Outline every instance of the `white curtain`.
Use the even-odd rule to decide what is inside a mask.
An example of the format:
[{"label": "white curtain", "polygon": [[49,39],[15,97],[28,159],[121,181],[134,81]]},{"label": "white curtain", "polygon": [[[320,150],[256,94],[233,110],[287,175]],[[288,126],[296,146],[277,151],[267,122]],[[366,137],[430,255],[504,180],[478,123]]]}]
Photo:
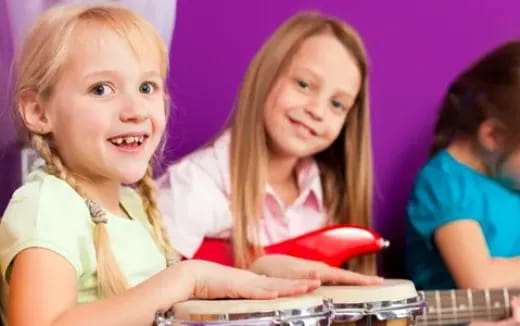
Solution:
[{"label": "white curtain", "polygon": [[112,2],[118,2],[130,8],[145,18],[153,24],[159,32],[168,46],[170,45],[172,35],[175,21],[176,5],[176,0],[108,0],[104,1],[86,0],[5,0],[6,4],[9,26],[13,40],[16,44],[23,36],[26,29],[39,14],[46,9],[54,5],[62,3],[89,3]]}]

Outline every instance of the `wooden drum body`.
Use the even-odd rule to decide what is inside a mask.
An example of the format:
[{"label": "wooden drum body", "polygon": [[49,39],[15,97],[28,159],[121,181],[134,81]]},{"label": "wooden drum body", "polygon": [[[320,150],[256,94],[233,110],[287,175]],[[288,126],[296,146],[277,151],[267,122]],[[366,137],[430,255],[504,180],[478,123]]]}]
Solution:
[{"label": "wooden drum body", "polygon": [[329,313],[321,297],[310,295],[303,296],[284,298],[272,300],[197,300],[180,303],[174,306],[175,325],[197,326],[204,325],[243,325],[266,326],[276,325],[289,326],[295,325],[302,326],[325,326],[329,325]]}]

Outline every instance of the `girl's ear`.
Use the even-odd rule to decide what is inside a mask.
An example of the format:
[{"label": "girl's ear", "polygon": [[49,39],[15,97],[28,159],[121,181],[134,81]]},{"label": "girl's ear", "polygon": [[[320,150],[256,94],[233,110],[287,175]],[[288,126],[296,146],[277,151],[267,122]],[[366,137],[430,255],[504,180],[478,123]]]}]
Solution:
[{"label": "girl's ear", "polygon": [[51,132],[51,125],[41,99],[35,91],[29,90],[21,94],[18,101],[18,106],[17,108],[24,123],[27,128],[32,132],[38,134],[47,134]]},{"label": "girl's ear", "polygon": [[478,135],[477,133],[478,140],[480,144],[486,151],[490,152],[494,152],[502,148],[503,144],[503,139],[500,132],[500,126],[497,120],[489,119],[481,123],[478,129]]}]

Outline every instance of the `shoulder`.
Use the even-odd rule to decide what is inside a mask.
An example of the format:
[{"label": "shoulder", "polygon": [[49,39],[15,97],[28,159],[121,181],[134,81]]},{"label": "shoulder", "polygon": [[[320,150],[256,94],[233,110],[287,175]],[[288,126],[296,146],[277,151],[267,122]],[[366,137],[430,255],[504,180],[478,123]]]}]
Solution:
[{"label": "shoulder", "polygon": [[[48,218],[61,220],[65,223],[70,219],[78,215],[88,214],[88,209],[80,195],[65,181],[39,170],[30,174],[26,183],[15,191],[11,198],[4,214],[3,222],[7,222],[19,216],[23,215],[24,219],[37,218]],[[68,217],[64,217],[64,213],[67,213]]]},{"label": "shoulder", "polygon": [[81,254],[79,253],[82,239],[91,239],[91,224],[89,211],[81,196],[69,185],[65,181],[41,171],[35,171],[29,177],[26,183],[14,193],[4,213],[0,226],[0,256],[2,267],[4,273],[18,252],[30,247],[46,248],[58,253],[70,261],[79,273],[81,269]]},{"label": "shoulder", "polygon": [[446,199],[458,199],[457,197],[472,191],[473,186],[481,182],[486,182],[486,177],[473,170],[469,167],[459,162],[446,151],[441,151],[429,160],[419,172],[414,184],[414,194],[420,195],[425,192],[428,194],[434,194],[438,196],[446,197]]},{"label": "shoulder", "polygon": [[432,231],[442,225],[455,220],[470,219],[479,221],[482,217],[482,198],[481,185],[492,181],[485,176],[457,161],[447,151],[442,151],[429,160],[419,173],[415,181],[411,195],[407,205],[407,213],[409,222],[416,228]]}]

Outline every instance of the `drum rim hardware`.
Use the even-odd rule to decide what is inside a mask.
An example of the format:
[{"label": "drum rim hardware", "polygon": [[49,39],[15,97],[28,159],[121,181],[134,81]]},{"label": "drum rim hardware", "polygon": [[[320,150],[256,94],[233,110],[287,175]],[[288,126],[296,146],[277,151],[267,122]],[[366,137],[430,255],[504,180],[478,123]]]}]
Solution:
[{"label": "drum rim hardware", "polygon": [[333,303],[332,299],[325,299],[323,305],[282,310],[276,310],[265,312],[237,313],[209,314],[188,314],[176,316],[170,311],[164,313],[160,312],[156,314],[154,326],[170,326],[176,323],[195,323],[202,322],[205,324],[219,325],[224,324],[243,324],[243,322],[255,322],[270,321],[274,324],[281,325],[291,325],[291,322],[296,320],[325,317],[335,321],[352,322],[360,320],[368,316],[373,316],[381,321],[393,319],[410,318],[421,314],[425,308],[425,302],[421,295],[403,300],[393,301],[386,301],[349,304],[339,303]]},{"label": "drum rim hardware", "polygon": [[174,325],[175,321],[174,314],[173,316],[173,312],[171,309],[167,311],[161,311],[161,310],[156,312],[154,320],[152,326],[170,326]]},{"label": "drum rim hardware", "polygon": [[425,300],[420,296],[394,301],[382,301],[362,303],[335,303],[330,299],[326,299],[326,304],[332,315],[331,318],[336,321],[354,322],[362,319],[367,316],[373,316],[382,321],[384,320],[405,318],[422,314],[426,305]]},{"label": "drum rim hardware", "polygon": [[329,310],[322,304],[304,308],[297,308],[281,310],[277,310],[262,312],[238,313],[206,314],[176,314],[174,319],[178,322],[186,322],[190,323],[203,322],[206,324],[217,324],[249,321],[253,320],[258,322],[267,320],[272,321],[276,324],[284,324],[293,320],[298,319],[318,317],[328,317]]}]

